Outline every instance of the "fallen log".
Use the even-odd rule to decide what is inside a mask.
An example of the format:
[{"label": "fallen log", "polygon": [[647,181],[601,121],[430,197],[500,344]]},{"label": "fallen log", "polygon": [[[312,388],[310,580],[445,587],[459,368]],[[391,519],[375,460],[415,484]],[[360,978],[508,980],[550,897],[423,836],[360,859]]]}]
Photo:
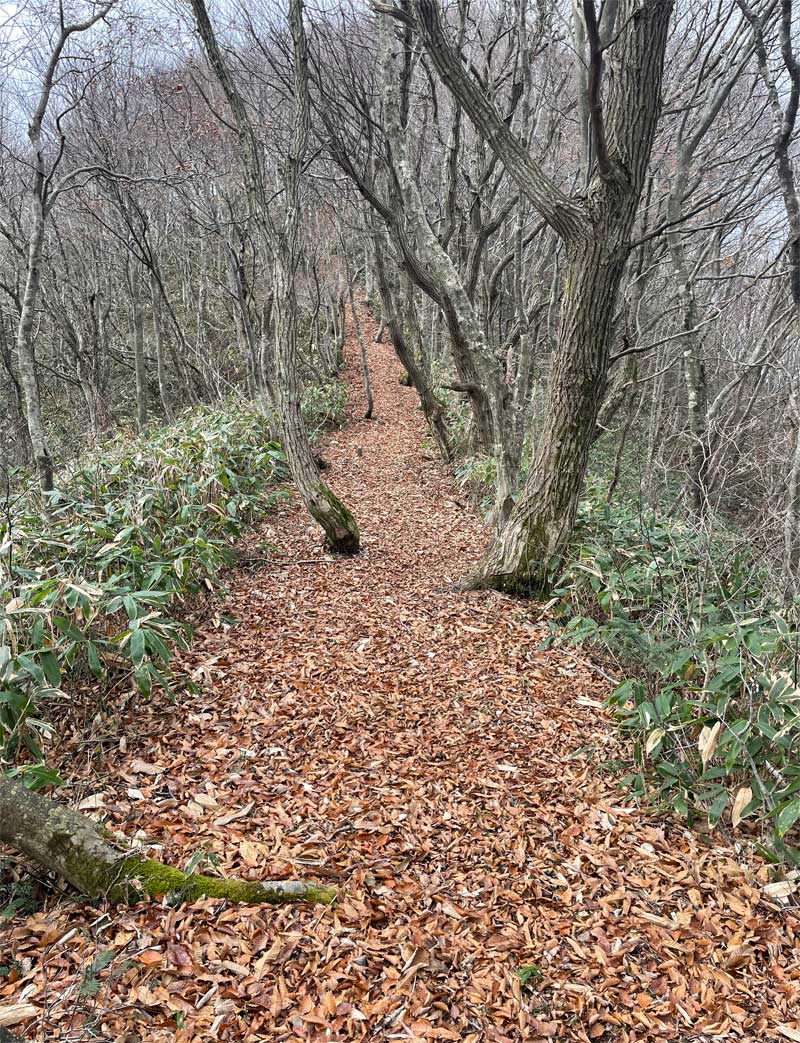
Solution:
[{"label": "fallen log", "polygon": [[337,894],[333,888],[299,880],[251,881],[188,874],[135,852],[118,850],[104,835],[94,821],[62,804],[27,789],[18,781],[7,776],[0,776],[0,842],[22,853],[65,879],[78,891],[94,899],[105,899],[113,903],[138,901],[147,896],[175,895],[187,902],[207,896],[248,904],[275,904],[299,901],[332,905]]}]

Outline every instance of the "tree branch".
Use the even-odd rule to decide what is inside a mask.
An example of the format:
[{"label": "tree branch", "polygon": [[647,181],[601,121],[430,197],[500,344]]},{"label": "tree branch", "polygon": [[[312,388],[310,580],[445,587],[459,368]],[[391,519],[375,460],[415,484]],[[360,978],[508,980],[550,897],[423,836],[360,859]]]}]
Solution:
[{"label": "tree branch", "polygon": [[549,224],[565,239],[581,238],[588,228],[588,217],[582,205],[562,193],[531,157],[526,147],[510,129],[499,112],[478,85],[471,79],[458,55],[448,41],[443,28],[438,0],[414,0],[418,28],[429,56],[442,80],[467,113],[476,128],[498,154],[515,182]]}]

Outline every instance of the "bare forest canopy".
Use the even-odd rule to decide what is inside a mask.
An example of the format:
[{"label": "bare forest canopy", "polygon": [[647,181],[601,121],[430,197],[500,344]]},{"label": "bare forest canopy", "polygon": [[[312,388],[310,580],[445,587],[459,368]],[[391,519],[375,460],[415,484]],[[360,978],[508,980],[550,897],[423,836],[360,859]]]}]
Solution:
[{"label": "bare forest canopy", "polygon": [[[115,433],[171,421],[185,408],[245,396],[274,410],[296,483],[335,547],[357,548],[357,522],[319,479],[292,406],[304,386],[334,374],[342,306],[352,286],[370,302],[403,360],[443,453],[480,460],[494,503],[495,533],[471,584],[515,591],[546,589],[568,542],[593,445],[633,450],[633,481],[649,504],[733,518],[794,585],[800,551],[796,530],[800,471],[795,310],[800,304],[800,220],[793,169],[798,85],[792,5],[771,0],[460,3],[338,4],[118,3],[5,4],[0,221],[0,454],[6,473],[28,468],[48,490],[79,455]],[[462,427],[444,415],[454,395]]]}]

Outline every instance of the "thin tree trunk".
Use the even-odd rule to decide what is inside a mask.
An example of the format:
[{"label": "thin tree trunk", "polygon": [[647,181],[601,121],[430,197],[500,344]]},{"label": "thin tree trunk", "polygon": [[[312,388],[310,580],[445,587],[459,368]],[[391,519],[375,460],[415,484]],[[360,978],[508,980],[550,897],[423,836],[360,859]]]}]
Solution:
[{"label": "thin tree trunk", "polygon": [[289,0],[289,20],[293,45],[293,123],[289,153],[284,167],[285,213],[282,227],[278,228],[273,222],[263,180],[258,142],[244,102],[225,63],[203,0],[191,0],[198,32],[209,60],[231,108],[236,125],[248,196],[266,243],[271,252],[273,297],[275,383],[274,398],[283,430],[283,446],[294,482],[309,512],[324,530],[328,544],[334,551],[350,554],[359,551],[360,539],[358,527],[351,513],[321,479],[300,410],[300,397],[297,374],[297,306],[295,282],[296,261],[299,249],[300,177],[309,134],[310,104],[308,93],[307,44],[304,25],[302,0]]},{"label": "thin tree trunk", "polygon": [[155,274],[151,272],[150,286],[151,290],[152,315],[154,328],[159,396],[167,423],[174,423],[175,417],[168,386],[165,354],[161,288]]},{"label": "thin tree trunk", "polygon": [[423,412],[432,434],[445,460],[452,461],[453,451],[443,410],[431,387],[424,370],[418,363],[412,347],[408,342],[399,304],[397,287],[392,283],[384,257],[384,246],[379,232],[374,230],[374,245],[377,285],[381,300],[382,313],[396,353],[408,376],[410,382],[419,396]]},{"label": "thin tree trunk", "polygon": [[[33,326],[41,277],[41,265],[42,249],[45,231],[45,216],[39,187],[31,195],[31,226],[27,258],[27,270],[16,342],[19,372],[24,395],[27,426],[34,458],[34,463],[42,491],[52,491],[54,481],[52,460],[42,416],[40,394],[33,341]],[[40,180],[38,171],[35,179]]]},{"label": "thin tree trunk", "polygon": [[137,430],[141,433],[146,429],[148,420],[148,401],[146,363],[144,343],[144,312],[139,288],[136,282],[137,277],[135,273],[131,273],[130,283],[133,329],[133,356],[135,377],[136,415]]},{"label": "thin tree trunk", "polygon": [[346,278],[351,317],[359,346],[361,372],[366,404],[364,419],[372,419],[374,403],[370,379],[366,346],[361,325],[354,298],[352,276],[346,257],[345,259]]}]

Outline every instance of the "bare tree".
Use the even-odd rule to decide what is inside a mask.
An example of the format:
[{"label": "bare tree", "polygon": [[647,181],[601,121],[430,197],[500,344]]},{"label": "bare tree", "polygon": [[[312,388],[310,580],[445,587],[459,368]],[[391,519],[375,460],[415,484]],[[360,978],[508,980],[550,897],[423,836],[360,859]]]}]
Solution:
[{"label": "bare tree", "polygon": [[356,553],[359,548],[359,531],[352,514],[321,479],[300,413],[300,397],[297,374],[297,314],[295,276],[299,252],[300,178],[308,141],[309,108],[307,74],[307,49],[301,0],[290,0],[289,17],[293,46],[293,120],[290,146],[283,170],[284,218],[280,225],[273,220],[266,192],[258,142],[243,99],[224,60],[203,0],[191,0],[197,28],[209,61],[229,104],[235,120],[248,197],[268,251],[272,269],[273,315],[275,338],[275,375],[274,396],[283,431],[283,445],[294,481],[311,515],[322,526],[331,549],[343,553]]},{"label": "bare tree", "polygon": [[21,382],[24,391],[27,422],[37,472],[42,490],[49,491],[53,486],[53,464],[42,414],[33,338],[33,329],[41,280],[41,264],[46,220],[66,185],[53,183],[63,153],[65,141],[63,124],[69,110],[60,112],[56,120],[56,128],[59,139],[56,157],[48,162],[43,135],[44,125],[65,48],[72,37],[89,30],[109,13],[116,0],[101,4],[85,20],[70,22],[65,19],[63,6],[59,3],[59,24],[56,39],[47,61],[38,98],[28,128],[30,151],[31,180],[29,190],[29,208],[30,224],[27,241],[27,271],[21,303],[17,337],[17,350]]},{"label": "bare tree", "polygon": [[[554,560],[563,554],[572,530],[608,372],[612,319],[658,120],[671,0],[622,0],[616,16],[618,28],[604,47],[593,0],[583,3],[591,57],[588,87],[595,165],[585,198],[566,195],[545,173],[468,72],[445,32],[436,0],[415,0],[412,11],[424,45],[441,79],[498,155],[519,187],[564,242],[567,264],[558,340],[551,372],[549,397],[540,444],[524,490],[488,550],[479,574],[471,578],[470,585],[518,592],[542,589],[547,585]],[[610,68],[604,105],[601,93],[605,66]]]}]

